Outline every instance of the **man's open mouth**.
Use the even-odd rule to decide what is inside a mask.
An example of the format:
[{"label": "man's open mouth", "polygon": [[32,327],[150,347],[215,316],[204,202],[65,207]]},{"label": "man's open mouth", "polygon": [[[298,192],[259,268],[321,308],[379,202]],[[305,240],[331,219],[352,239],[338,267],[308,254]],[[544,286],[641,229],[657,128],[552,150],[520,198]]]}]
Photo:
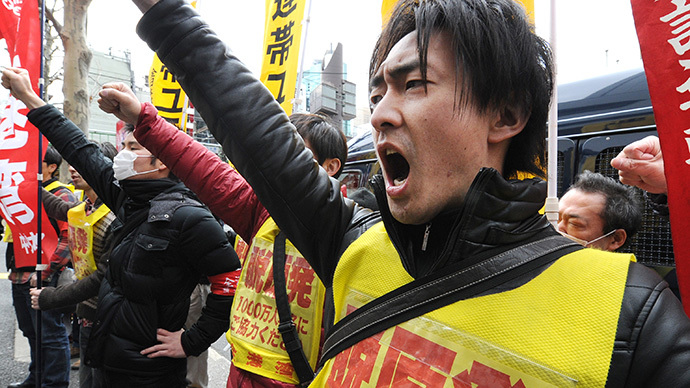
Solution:
[{"label": "man's open mouth", "polygon": [[399,153],[392,150],[386,150],[384,165],[387,174],[394,186],[399,186],[405,183],[410,171],[410,166],[406,159]]}]

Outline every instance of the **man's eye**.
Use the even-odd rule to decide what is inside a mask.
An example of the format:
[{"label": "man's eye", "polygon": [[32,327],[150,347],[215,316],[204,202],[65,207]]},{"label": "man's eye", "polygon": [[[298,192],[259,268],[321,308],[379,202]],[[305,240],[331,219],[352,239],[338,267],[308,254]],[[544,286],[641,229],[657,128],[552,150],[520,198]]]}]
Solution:
[{"label": "man's eye", "polygon": [[382,97],[381,95],[373,95],[371,96],[370,97],[370,105],[372,108],[381,101]]},{"label": "man's eye", "polygon": [[424,81],[422,80],[413,80],[406,82],[406,86],[405,84],[406,89],[410,89],[416,87],[422,86],[424,85]]}]

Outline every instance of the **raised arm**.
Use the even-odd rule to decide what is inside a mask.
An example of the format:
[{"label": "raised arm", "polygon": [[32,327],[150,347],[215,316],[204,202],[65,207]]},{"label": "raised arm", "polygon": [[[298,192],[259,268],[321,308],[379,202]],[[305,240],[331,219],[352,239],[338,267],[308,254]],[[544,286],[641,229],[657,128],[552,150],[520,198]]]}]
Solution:
[{"label": "raised arm", "polygon": [[27,117],[45,136],[71,166],[76,169],[95,191],[100,199],[116,214],[119,205],[118,201],[122,190],[116,183],[112,167],[112,161],[103,155],[98,146],[90,142],[81,130],[54,107],[50,105],[46,105],[39,108],[33,109],[28,113]]},{"label": "raised arm", "polygon": [[342,199],[337,181],[329,178],[313,159],[312,153],[307,149],[282,109],[262,83],[240,62],[199,17],[193,9],[180,0],[167,0],[156,4],[148,10],[138,25],[138,33],[159,56],[176,77],[206,121],[211,131],[241,174],[245,177],[277,223],[327,284],[339,256],[340,244],[351,219],[353,203]]},{"label": "raised arm", "polygon": [[654,194],[666,194],[668,190],[664,169],[664,162],[658,137],[654,136],[649,136],[645,138],[634,142],[625,147],[616,158],[611,161],[611,165],[615,168],[619,170],[619,178],[622,183],[635,186]]},{"label": "raised arm", "polygon": [[160,1],[161,0],[133,0],[133,3],[139,8],[142,13],[144,13],[154,5]]},{"label": "raised arm", "polygon": [[47,104],[33,91],[28,71],[26,69],[16,68],[6,68],[2,70],[2,76],[1,80],[2,86],[9,90],[12,95],[21,101],[30,109],[37,108]]},{"label": "raised arm", "polygon": [[23,69],[7,68],[2,73],[2,85],[11,91],[14,96],[22,101],[30,110],[27,116],[31,123],[37,127],[55,147],[65,160],[77,170],[109,208],[116,212],[118,198],[121,192],[120,188],[116,185],[112,168],[112,162],[103,155],[98,146],[89,142],[84,133],[53,106],[48,105],[37,96],[30,85],[29,73]]},{"label": "raised arm", "polygon": [[249,185],[239,173],[202,145],[158,115],[154,106],[148,103],[141,104],[131,90],[123,84],[106,84],[100,94],[99,105],[106,110],[116,114],[125,121],[135,125],[134,135],[140,143],[155,155],[205,203],[211,211],[229,225],[246,241],[250,241],[263,223],[269,216]]}]

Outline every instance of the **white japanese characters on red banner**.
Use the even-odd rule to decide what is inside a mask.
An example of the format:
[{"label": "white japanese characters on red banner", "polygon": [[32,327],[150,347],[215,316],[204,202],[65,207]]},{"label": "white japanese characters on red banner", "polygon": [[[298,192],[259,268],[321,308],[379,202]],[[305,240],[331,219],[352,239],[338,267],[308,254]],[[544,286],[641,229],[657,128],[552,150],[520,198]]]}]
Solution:
[{"label": "white japanese characters on red banner", "polygon": [[690,241],[688,234],[690,230],[690,207],[688,201],[690,197],[690,188],[686,182],[690,169],[690,72],[690,25],[690,4],[686,4],[686,0],[632,0],[631,2],[643,60],[664,160],[665,172],[668,188],[668,199],[674,250],[674,255],[680,291],[686,312],[690,312]]},{"label": "white japanese characters on red banner", "polygon": [[[16,267],[34,266],[37,262],[38,233],[37,228],[38,187],[39,133],[26,117],[28,110],[22,102],[10,96],[0,116],[0,215],[4,218],[12,232],[14,244]],[[15,0],[0,2],[0,36],[5,39],[12,62],[12,66],[26,68],[29,72],[34,88],[37,92],[41,55],[40,46],[41,38],[37,2]],[[47,263],[50,255],[57,245],[57,236],[43,212],[42,248],[43,253],[42,262]]]}]

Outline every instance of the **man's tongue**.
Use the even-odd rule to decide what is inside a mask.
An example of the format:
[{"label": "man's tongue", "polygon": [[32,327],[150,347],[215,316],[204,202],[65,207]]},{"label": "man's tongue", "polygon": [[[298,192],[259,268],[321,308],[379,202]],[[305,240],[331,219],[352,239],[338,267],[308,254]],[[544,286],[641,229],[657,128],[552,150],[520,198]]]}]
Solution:
[{"label": "man's tongue", "polygon": [[388,156],[388,163],[393,181],[393,185],[398,186],[404,184],[409,174],[410,168],[408,163],[402,155],[396,153]]}]

